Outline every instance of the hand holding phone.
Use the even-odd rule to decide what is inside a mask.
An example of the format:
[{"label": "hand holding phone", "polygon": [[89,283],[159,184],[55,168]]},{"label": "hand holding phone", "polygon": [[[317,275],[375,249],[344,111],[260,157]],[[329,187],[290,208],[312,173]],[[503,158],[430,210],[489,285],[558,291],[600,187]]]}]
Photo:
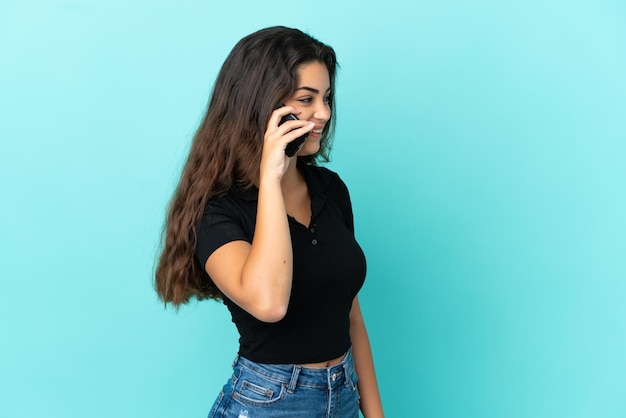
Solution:
[{"label": "hand holding phone", "polygon": [[[309,133],[308,132],[303,135],[288,143],[285,149],[285,154],[289,157],[293,157],[300,149],[308,137]],[[294,114],[288,114],[283,116],[278,124],[279,126],[284,123],[291,120],[299,120]]]}]

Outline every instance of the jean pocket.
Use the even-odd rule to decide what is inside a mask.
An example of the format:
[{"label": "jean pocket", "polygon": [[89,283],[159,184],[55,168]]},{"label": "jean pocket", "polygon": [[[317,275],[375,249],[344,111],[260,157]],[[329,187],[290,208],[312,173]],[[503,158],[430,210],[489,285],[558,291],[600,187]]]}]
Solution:
[{"label": "jean pocket", "polygon": [[286,388],[282,383],[278,382],[248,373],[240,377],[233,393],[233,398],[245,404],[256,406],[265,406],[277,402],[283,398],[286,392]]}]

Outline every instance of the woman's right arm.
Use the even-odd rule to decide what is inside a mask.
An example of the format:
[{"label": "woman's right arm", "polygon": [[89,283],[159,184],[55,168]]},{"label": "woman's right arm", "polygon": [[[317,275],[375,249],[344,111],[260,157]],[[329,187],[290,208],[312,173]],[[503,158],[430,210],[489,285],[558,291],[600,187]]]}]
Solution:
[{"label": "woman's right arm", "polygon": [[276,322],[282,319],[286,312],[291,291],[293,265],[292,248],[288,220],[281,187],[281,180],[291,161],[284,152],[287,143],[313,128],[305,121],[290,121],[278,127],[279,118],[289,113],[297,113],[294,107],[285,106],[274,111],[269,121],[265,136],[260,167],[258,205],[254,236],[251,244],[244,241],[233,241],[222,246],[212,253],[206,261],[205,269],[215,284],[227,297],[256,318],[265,322]]}]

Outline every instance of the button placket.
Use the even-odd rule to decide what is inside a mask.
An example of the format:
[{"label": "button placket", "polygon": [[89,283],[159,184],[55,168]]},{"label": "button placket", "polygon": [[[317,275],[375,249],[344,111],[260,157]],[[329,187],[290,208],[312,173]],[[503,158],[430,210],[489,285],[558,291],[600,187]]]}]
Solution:
[{"label": "button placket", "polygon": [[[316,224],[314,224],[310,227],[309,231],[310,231],[312,235],[315,233],[316,229]],[[316,245],[318,244],[318,240],[314,236],[312,240],[311,239],[311,244],[315,246]]]}]

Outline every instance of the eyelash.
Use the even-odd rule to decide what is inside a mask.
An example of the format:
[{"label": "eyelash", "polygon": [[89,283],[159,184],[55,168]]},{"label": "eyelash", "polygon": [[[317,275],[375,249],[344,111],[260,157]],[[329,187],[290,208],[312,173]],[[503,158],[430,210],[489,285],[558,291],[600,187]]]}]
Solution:
[{"label": "eyelash", "polygon": [[[307,104],[312,102],[312,98],[308,97],[306,98],[299,99],[300,102],[305,103]],[[329,95],[324,97],[324,102],[326,103],[330,103],[332,99],[333,98]]]}]

